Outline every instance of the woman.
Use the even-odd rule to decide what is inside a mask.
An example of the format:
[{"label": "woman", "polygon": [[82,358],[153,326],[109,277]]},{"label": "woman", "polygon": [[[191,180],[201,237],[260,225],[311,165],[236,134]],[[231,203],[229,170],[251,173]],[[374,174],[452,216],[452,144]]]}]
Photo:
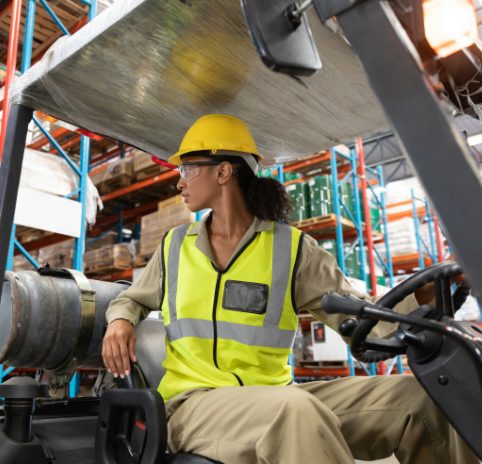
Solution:
[{"label": "woman", "polygon": [[[135,361],[134,325],[150,311],[161,308],[167,333],[165,367],[166,373],[158,388],[167,404],[170,451],[196,453],[224,463],[353,463],[355,458],[369,460],[382,458],[395,454],[401,463],[474,463],[478,462],[414,379],[401,376],[344,379],[293,385],[288,359],[298,323],[297,312],[306,310],[336,330],[345,316],[324,314],[320,301],[324,293],[332,291],[368,298],[352,288],[339,270],[333,257],[318,246],[314,239],[287,225],[289,202],[283,187],[275,180],[256,177],[259,158],[253,138],[244,123],[228,115],[209,115],[201,118],[189,129],[178,152],[169,160],[179,166],[181,177],[177,186],[192,212],[208,208],[213,211],[199,223],[178,227],[168,232],[139,280],[110,304],[107,314],[108,326],[104,340],[103,355],[106,366],[115,375],[128,374],[130,360]],[[432,299],[433,291],[427,287],[398,304],[395,310],[406,313]],[[393,328],[379,323],[377,336],[389,333]]]}]

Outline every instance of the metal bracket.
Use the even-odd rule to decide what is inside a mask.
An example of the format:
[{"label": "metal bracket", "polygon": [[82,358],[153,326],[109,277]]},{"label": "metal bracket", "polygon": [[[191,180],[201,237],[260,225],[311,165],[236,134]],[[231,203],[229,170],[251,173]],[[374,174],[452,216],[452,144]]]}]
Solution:
[{"label": "metal bracket", "polygon": [[81,311],[79,335],[72,351],[67,357],[64,363],[55,372],[60,372],[66,370],[70,371],[77,363],[81,359],[86,356],[92,334],[95,316],[95,292],[92,288],[88,279],[84,274],[77,270],[64,268],[63,270],[69,273],[72,278],[76,283],[80,291],[81,307]]}]

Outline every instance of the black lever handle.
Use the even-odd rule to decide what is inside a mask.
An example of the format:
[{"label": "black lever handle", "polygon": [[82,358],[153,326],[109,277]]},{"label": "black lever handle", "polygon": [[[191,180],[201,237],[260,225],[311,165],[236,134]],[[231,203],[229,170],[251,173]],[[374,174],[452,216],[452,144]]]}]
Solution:
[{"label": "black lever handle", "polygon": [[321,305],[323,310],[330,314],[339,313],[355,316],[363,316],[363,308],[367,303],[366,301],[357,299],[352,297],[349,298],[332,292],[328,292],[323,296]]}]

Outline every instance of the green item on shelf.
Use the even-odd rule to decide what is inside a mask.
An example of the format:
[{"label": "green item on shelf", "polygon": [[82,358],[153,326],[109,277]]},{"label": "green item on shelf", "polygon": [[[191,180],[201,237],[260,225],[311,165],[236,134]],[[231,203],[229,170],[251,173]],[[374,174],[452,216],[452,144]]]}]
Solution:
[{"label": "green item on shelf", "polygon": [[372,228],[376,231],[381,233],[382,232],[381,221],[381,213],[379,208],[374,206],[375,207],[370,207],[370,212]]},{"label": "green item on shelf", "polygon": [[[385,276],[385,275],[378,273],[382,271],[381,270],[377,268],[376,271],[376,281],[377,285],[387,286],[387,280]],[[367,288],[367,289],[371,291],[372,290],[371,285],[371,275],[368,271],[366,280]]]},{"label": "green item on shelf", "polygon": [[[369,205],[371,221],[372,230],[382,233],[381,218],[381,211],[379,207],[377,202],[369,200]],[[359,192],[359,197],[362,221],[366,223],[361,192]]]},{"label": "green item on shelf", "polygon": [[345,263],[345,274],[350,277],[355,278],[361,278],[360,265],[359,247],[357,246],[354,247],[351,253],[349,253],[350,245],[344,245]]},{"label": "green item on shelf", "polygon": [[[341,200],[345,206],[351,214],[354,219],[355,217],[355,209],[353,191],[353,185],[348,181],[343,183],[340,189]],[[342,216],[346,218],[351,220],[349,215],[343,207],[342,209]]]},{"label": "green item on shelf", "polygon": [[333,212],[332,199],[332,187],[331,176],[327,175],[319,175],[313,177],[308,181],[311,213],[311,217],[325,216],[330,214]]},{"label": "green item on shelf", "polygon": [[296,172],[289,171],[284,173],[284,178],[285,182],[287,182],[302,178],[302,176],[301,174]]},{"label": "green item on shelf", "polygon": [[308,193],[308,186],[306,182],[298,182],[289,185],[285,188],[290,198],[292,205],[292,213],[290,217],[291,222],[299,221],[310,217],[310,201]]}]

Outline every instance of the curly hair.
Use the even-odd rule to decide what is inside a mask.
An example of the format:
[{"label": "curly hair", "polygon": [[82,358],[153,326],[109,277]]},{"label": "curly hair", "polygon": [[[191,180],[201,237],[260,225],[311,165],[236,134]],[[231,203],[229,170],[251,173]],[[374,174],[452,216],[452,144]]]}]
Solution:
[{"label": "curly hair", "polygon": [[257,177],[242,157],[226,155],[216,155],[215,160],[221,162],[226,161],[231,163],[234,169],[234,173],[248,209],[253,215],[260,219],[283,222],[287,223],[290,214],[292,210],[291,202],[284,186],[276,180],[271,178],[267,178]]}]

